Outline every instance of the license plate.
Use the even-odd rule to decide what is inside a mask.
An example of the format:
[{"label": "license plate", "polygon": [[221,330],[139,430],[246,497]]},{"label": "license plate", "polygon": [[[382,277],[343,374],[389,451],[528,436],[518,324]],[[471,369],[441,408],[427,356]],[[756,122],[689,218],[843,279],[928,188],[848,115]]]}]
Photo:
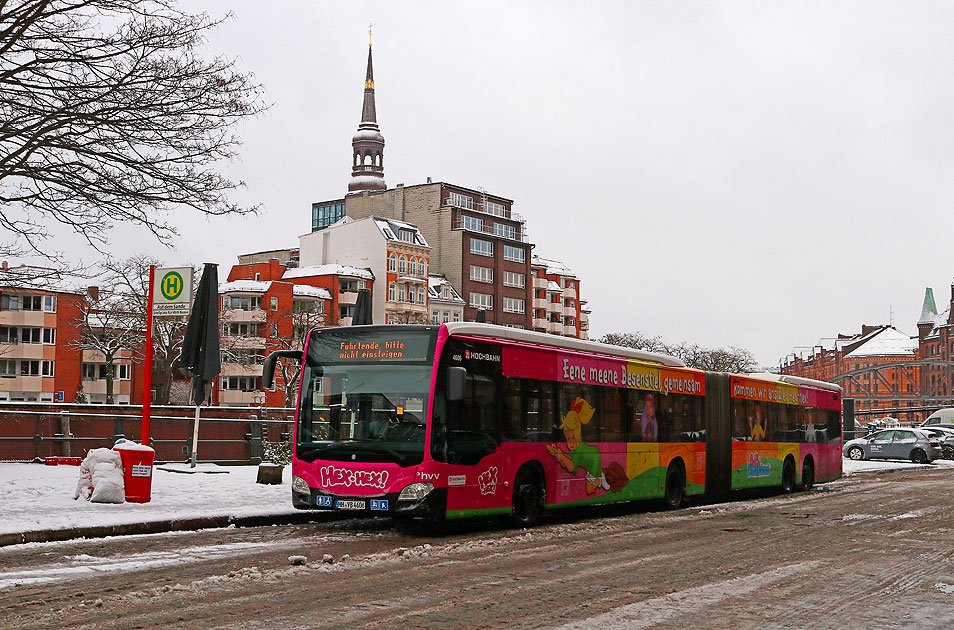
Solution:
[{"label": "license plate", "polygon": [[366,501],[343,500],[339,500],[335,502],[335,508],[343,510],[364,510],[366,507]]}]

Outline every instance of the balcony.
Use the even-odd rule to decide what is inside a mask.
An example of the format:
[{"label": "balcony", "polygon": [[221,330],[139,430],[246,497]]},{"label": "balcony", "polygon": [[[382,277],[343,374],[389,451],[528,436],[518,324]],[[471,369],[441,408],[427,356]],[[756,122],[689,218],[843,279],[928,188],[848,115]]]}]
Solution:
[{"label": "balcony", "polygon": [[428,277],[420,275],[416,273],[404,272],[399,272],[397,280],[399,282],[419,284],[426,284],[428,281]]},{"label": "balcony", "polygon": [[576,307],[574,306],[564,306],[562,309],[562,314],[566,317],[571,317],[575,318],[577,316]]},{"label": "balcony", "polygon": [[547,332],[552,333],[561,334],[563,330],[563,326],[562,322],[558,322],[548,321],[547,324]]},{"label": "balcony", "polygon": [[256,404],[256,396],[260,399],[261,393],[257,391],[253,391],[247,392],[239,390],[226,390],[218,389],[218,400],[220,405],[249,406]]},{"label": "balcony", "polygon": [[459,217],[452,223],[452,229],[464,230],[481,234],[490,235],[518,242],[529,242],[526,236],[520,228],[516,228],[513,236],[501,232],[494,229],[494,226],[490,224],[482,225],[479,229],[475,227],[465,227],[461,218]]},{"label": "balcony", "polygon": [[263,372],[263,367],[259,364],[244,364],[240,363],[222,362],[220,376],[249,376],[260,377]]},{"label": "balcony", "polygon": [[566,287],[563,291],[563,297],[570,299],[577,299],[577,293],[575,287]]},{"label": "balcony", "polygon": [[414,302],[407,302],[395,301],[395,302],[386,302],[386,310],[392,312],[427,313],[427,305]]},{"label": "balcony", "polygon": [[[17,344],[4,344],[0,345],[0,358],[7,359],[55,359],[55,346],[31,343],[19,343]],[[44,348],[50,348],[48,352],[49,356],[44,356]]]},{"label": "balcony", "polygon": [[225,335],[221,337],[221,346],[225,349],[233,349],[237,350],[252,349],[265,349],[265,338],[257,336],[233,336]]},{"label": "balcony", "polygon": [[548,327],[548,321],[544,318],[532,318],[532,328],[546,331]]},{"label": "balcony", "polygon": [[[0,311],[0,324],[7,325],[15,325],[24,326],[43,327],[45,322],[45,313],[42,311],[33,311],[17,310],[15,311]],[[73,324],[72,321],[67,323]]]},{"label": "balcony", "polygon": [[352,167],[353,174],[372,173],[383,173],[383,166],[364,164],[366,165],[357,165]]},{"label": "balcony", "polygon": [[548,282],[546,278],[539,278],[535,276],[533,277],[532,288],[535,289],[546,289],[548,285]]},{"label": "balcony", "polygon": [[[82,381],[84,393],[88,395],[106,395],[106,379],[94,379],[87,380],[85,377]],[[120,395],[129,395],[132,391],[131,381],[127,379],[121,380],[114,377],[113,384],[113,395],[114,399]]]},{"label": "balcony", "polygon": [[337,326],[351,326],[352,324],[353,318],[349,316],[350,317],[340,317],[338,320]]},{"label": "balcony", "polygon": [[536,309],[548,309],[548,303],[545,298],[534,298],[532,301],[532,307]]},{"label": "balcony", "polygon": [[233,322],[238,323],[266,322],[266,312],[261,309],[252,309],[248,310],[238,309],[227,309],[222,312],[221,316],[222,322],[227,323]]},{"label": "balcony", "polygon": [[576,326],[566,325],[563,326],[562,334],[566,336],[570,336],[575,337],[577,334]]},{"label": "balcony", "polygon": [[358,293],[357,291],[346,291],[344,290],[339,292],[339,296],[338,300],[339,304],[345,305],[352,304],[350,305],[356,304]]}]

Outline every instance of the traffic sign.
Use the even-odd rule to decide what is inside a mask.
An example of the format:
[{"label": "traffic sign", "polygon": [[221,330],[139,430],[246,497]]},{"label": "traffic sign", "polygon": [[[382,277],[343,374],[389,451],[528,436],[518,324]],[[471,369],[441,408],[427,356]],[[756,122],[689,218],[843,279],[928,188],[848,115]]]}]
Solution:
[{"label": "traffic sign", "polygon": [[189,314],[191,302],[193,273],[193,269],[189,267],[181,268],[156,268],[154,279],[159,290],[155,294],[153,300],[153,316],[183,316]]}]

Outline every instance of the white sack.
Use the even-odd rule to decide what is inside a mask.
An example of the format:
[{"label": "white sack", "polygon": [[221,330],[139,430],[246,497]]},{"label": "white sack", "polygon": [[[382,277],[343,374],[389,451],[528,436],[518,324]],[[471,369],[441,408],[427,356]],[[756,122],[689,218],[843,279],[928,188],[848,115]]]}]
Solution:
[{"label": "white sack", "polygon": [[[79,477],[74,494],[74,499],[81,497],[90,501],[95,486],[93,473],[97,465],[104,463],[112,464],[119,472],[119,478],[120,488],[124,490],[122,479],[122,465],[120,453],[107,448],[100,448],[90,450],[80,466]],[[119,502],[124,502],[124,497]]]},{"label": "white sack", "polygon": [[101,462],[96,464],[92,471],[92,482],[93,488],[89,501],[99,503],[125,503],[123,470],[121,466],[110,462]]}]

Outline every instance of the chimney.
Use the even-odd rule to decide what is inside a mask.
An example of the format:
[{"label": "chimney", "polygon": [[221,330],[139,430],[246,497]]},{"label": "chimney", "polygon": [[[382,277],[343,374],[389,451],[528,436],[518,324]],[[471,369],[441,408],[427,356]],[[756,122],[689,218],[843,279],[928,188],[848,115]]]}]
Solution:
[{"label": "chimney", "polygon": [[99,286],[89,286],[87,289],[87,293],[90,299],[95,302],[99,299]]},{"label": "chimney", "polygon": [[[2,270],[7,271],[9,267],[8,268],[8,263],[7,261],[3,261],[2,264]],[[953,286],[952,288],[954,288]]]}]

